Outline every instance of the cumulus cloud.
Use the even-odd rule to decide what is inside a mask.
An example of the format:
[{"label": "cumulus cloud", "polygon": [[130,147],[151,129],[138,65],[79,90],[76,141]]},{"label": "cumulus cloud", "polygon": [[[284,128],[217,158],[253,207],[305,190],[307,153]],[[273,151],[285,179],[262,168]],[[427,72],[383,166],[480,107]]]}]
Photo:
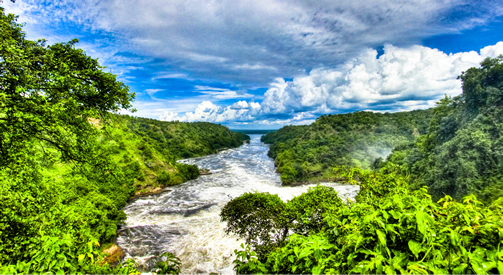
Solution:
[{"label": "cumulus cloud", "polygon": [[177,113],[171,112],[166,112],[160,116],[160,120],[170,120],[187,121],[191,122],[195,121],[220,122],[238,121],[239,122],[254,121],[260,110],[260,103],[240,101],[230,106],[224,107],[216,105],[209,101],[204,101],[198,105],[194,112],[187,112],[183,115],[179,116]]},{"label": "cumulus cloud", "polygon": [[308,75],[295,78],[291,81],[286,82],[282,79],[277,79],[266,93],[262,104],[263,112],[268,113],[288,113],[302,111],[311,111],[317,113],[340,112],[355,110],[407,110],[434,106],[435,101],[445,94],[452,96],[457,95],[461,92],[461,82],[455,78],[470,67],[477,67],[482,60],[488,56],[495,57],[503,53],[503,41],[495,45],[486,47],[478,53],[474,51],[454,54],[447,54],[435,49],[419,46],[401,48],[390,45],[384,46],[384,54],[377,58],[377,52],[371,48],[365,51],[356,58],[335,69],[328,69],[320,68],[312,70]]},{"label": "cumulus cloud", "polygon": [[356,58],[334,69],[319,68],[313,70],[306,76],[297,77],[290,81],[278,79],[271,83],[261,103],[249,102],[242,100],[227,106],[218,106],[209,101],[202,102],[194,112],[187,112],[181,116],[168,112],[161,118],[167,120],[225,122],[240,125],[255,121],[256,124],[269,125],[304,124],[313,122],[320,114],[349,112],[356,110],[387,111],[399,111],[433,107],[437,101],[445,95],[455,96],[461,93],[461,82],[456,77],[471,67],[478,67],[480,62],[487,57],[496,57],[503,53],[503,41],[498,44],[481,49],[480,54],[474,51],[454,54],[446,54],[436,49],[420,46],[404,48],[388,45],[384,46],[384,54],[377,58],[377,52],[372,49],[365,50]]},{"label": "cumulus cloud", "polygon": [[293,77],[304,73],[305,68],[332,68],[345,62],[349,58],[354,58],[363,50],[369,47],[374,48],[387,43],[402,46],[417,44],[424,38],[439,34],[454,33],[480,25],[485,24],[503,13],[501,1],[435,0],[412,1],[390,0],[366,1],[362,0],[344,1],[320,0],[316,1],[276,0],[239,1],[231,0],[146,0],[140,2],[136,0],[75,0],[53,1],[19,0],[14,4],[4,0],[7,9],[21,14],[20,22],[28,22],[27,28],[32,29],[45,25],[50,28],[59,24],[77,24],[91,31],[112,34],[116,39],[107,50],[112,53],[119,51],[129,51],[166,61],[167,68],[191,73],[191,77],[235,81],[250,87],[265,86],[276,78]]}]

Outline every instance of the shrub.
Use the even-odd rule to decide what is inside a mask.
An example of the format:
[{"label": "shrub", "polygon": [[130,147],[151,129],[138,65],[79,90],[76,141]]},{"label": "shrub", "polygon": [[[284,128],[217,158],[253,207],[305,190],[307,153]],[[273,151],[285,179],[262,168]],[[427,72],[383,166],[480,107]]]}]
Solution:
[{"label": "shrub", "polygon": [[158,177],[157,179],[160,184],[163,185],[167,184],[168,183],[170,179],[170,175],[165,171],[162,171]]},{"label": "shrub", "polygon": [[261,251],[265,252],[281,244],[288,235],[289,226],[288,221],[284,214],[285,204],[278,196],[267,193],[246,193],[236,198],[225,205],[220,214],[222,221],[227,222],[226,233],[234,233],[244,240],[260,253]]},{"label": "shrub", "polygon": [[[409,190],[405,180],[394,172],[383,173],[356,171],[359,175],[362,189],[354,202],[342,204],[336,200],[331,206],[328,200],[322,228],[304,235],[292,234],[284,244],[259,255],[249,245],[242,251],[236,251],[235,270],[239,273],[365,273],[383,273],[392,274],[401,273],[482,274],[503,272],[503,253],[500,249],[503,239],[503,198],[486,207],[473,195],[466,196],[462,202],[456,202],[447,195],[437,203],[432,200],[426,187],[413,191]],[[241,226],[235,223],[234,227]]]},{"label": "shrub", "polygon": [[156,268],[155,273],[162,274],[179,274],[180,272],[180,267],[181,263],[180,259],[175,256],[171,253],[163,253],[161,256],[161,260],[156,263]]}]

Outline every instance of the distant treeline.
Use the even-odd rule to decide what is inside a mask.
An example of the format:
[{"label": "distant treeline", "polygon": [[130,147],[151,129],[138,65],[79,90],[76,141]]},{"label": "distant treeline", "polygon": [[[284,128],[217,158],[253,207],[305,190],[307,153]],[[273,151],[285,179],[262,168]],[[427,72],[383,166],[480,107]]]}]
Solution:
[{"label": "distant treeline", "polygon": [[254,135],[267,134],[275,131],[277,130],[246,130],[234,129],[230,129],[232,130],[230,131],[237,132],[249,135]]},{"label": "distant treeline", "polygon": [[167,154],[177,158],[188,158],[201,156],[215,153],[220,149],[237,147],[250,140],[249,136],[241,132],[232,131],[224,126],[207,122],[193,122],[189,123],[174,121],[162,121],[146,118],[131,117],[128,122],[128,126],[132,131],[141,136],[147,136],[156,143],[152,143],[159,151],[168,150]]}]

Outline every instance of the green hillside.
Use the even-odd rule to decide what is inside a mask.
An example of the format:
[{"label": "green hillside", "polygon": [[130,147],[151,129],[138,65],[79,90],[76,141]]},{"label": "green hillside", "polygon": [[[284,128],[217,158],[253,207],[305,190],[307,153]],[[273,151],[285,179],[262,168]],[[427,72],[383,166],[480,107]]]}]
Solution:
[{"label": "green hillside", "polygon": [[262,137],[263,142],[272,144],[268,155],[274,159],[283,184],[334,179],[338,175],[334,172],[333,167],[348,166],[366,168],[370,168],[375,161],[386,157],[396,146],[409,143],[422,134],[426,133],[432,112],[431,110],[417,110],[408,112],[388,113],[358,112],[343,114],[321,116],[312,124],[308,126],[286,126],[275,132],[267,134]]},{"label": "green hillside", "polygon": [[250,137],[243,133],[231,131],[226,127],[216,124],[205,122],[195,122],[189,123],[174,121],[176,122],[159,121],[159,120],[144,118],[137,118],[131,117],[127,124],[129,129],[138,135],[148,137],[155,143],[151,144],[160,152],[164,151],[168,155],[174,156],[178,159],[196,157],[215,153],[219,150],[227,148],[233,148],[242,145],[244,141],[249,141]]}]

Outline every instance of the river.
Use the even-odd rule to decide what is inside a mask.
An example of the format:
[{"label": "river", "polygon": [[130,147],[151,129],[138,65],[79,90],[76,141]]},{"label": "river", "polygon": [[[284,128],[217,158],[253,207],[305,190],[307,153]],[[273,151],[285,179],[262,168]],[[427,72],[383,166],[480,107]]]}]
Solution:
[{"label": "river", "polygon": [[[315,184],[292,187],[282,187],[279,176],[275,171],[274,162],[267,156],[268,146],[260,141],[260,135],[251,135],[251,142],[235,149],[226,150],[213,155],[185,160],[180,162],[198,165],[200,169],[206,168],[211,171],[212,175],[205,175],[177,186],[169,187],[170,192],[140,198],[126,206],[124,210],[127,215],[126,224],[120,229],[117,244],[124,249],[127,258],[134,258],[144,271],[150,270],[155,264],[158,255],[164,252],[172,252],[182,260],[182,273],[232,273],[233,250],[238,249],[242,241],[224,233],[225,224],[220,221],[219,213],[224,205],[232,199],[246,192],[256,191],[277,194],[285,201],[304,192]],[[322,183],[325,185],[334,187],[343,198],[354,197],[360,187],[333,183]]]}]

